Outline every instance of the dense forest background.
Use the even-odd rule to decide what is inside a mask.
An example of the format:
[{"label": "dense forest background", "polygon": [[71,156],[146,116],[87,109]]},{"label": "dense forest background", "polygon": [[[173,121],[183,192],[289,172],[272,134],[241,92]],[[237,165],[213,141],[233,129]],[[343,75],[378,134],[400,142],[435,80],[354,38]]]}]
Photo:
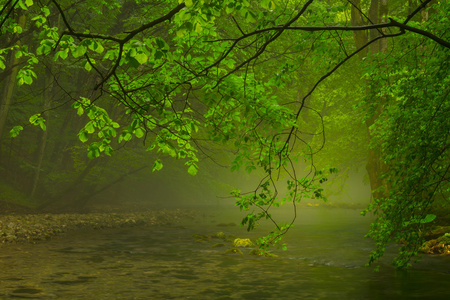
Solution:
[{"label": "dense forest background", "polygon": [[[375,213],[377,217],[368,235],[377,242],[370,261],[378,260],[390,240],[403,243],[395,264],[403,267],[416,254],[421,243],[421,228],[431,222],[448,222],[450,179],[449,22],[450,3],[443,1],[386,0],[294,1],[200,0],[196,1],[98,0],[64,1],[0,0],[0,199],[40,209],[82,208],[97,199],[117,196],[126,199],[142,197],[143,193],[133,192],[145,185],[145,198],[157,202],[180,196],[188,202],[218,201],[215,194],[231,190],[238,207],[249,212],[243,223],[251,229],[262,218],[272,219],[270,211],[282,205],[294,207],[342,194],[349,178],[365,178],[372,191],[372,199],[366,211]],[[293,223],[278,224],[274,219],[275,231],[259,241],[262,247],[278,241]]]}]

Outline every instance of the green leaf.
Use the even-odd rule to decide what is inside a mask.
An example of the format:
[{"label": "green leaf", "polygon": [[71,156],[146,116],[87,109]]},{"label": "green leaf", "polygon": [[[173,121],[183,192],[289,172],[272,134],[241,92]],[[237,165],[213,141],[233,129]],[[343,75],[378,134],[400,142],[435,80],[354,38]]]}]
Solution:
[{"label": "green leaf", "polygon": [[89,137],[87,131],[83,130],[81,130],[78,135],[81,142],[83,142],[83,143],[87,141]]},{"label": "green leaf", "polygon": [[38,123],[42,130],[45,131],[46,131],[46,126],[44,122],[45,122],[45,120],[41,118],[39,121],[39,123]]},{"label": "green leaf", "polygon": [[33,115],[29,118],[29,122],[34,125],[37,125],[37,120],[40,118],[40,114],[36,114],[34,115]]},{"label": "green leaf", "polygon": [[100,150],[97,146],[91,145],[88,152],[88,155],[87,155],[89,159],[93,159],[100,156]]},{"label": "green leaf", "polygon": [[111,156],[114,150],[113,149],[110,145],[109,145],[105,147],[104,152],[106,155]]},{"label": "green leaf", "polygon": [[204,29],[203,28],[200,23],[196,23],[195,26],[195,32],[199,33],[200,32]]},{"label": "green leaf", "polygon": [[127,141],[131,140],[132,136],[129,132],[125,131],[120,134],[118,139],[118,143],[121,143],[123,141]]},{"label": "green leaf", "polygon": [[436,215],[432,214],[427,214],[424,218],[420,220],[420,223],[429,223],[433,221],[436,217]]},{"label": "green leaf", "polygon": [[193,163],[194,164],[191,164],[188,168],[188,173],[193,176],[195,176],[197,174],[198,170],[198,169],[197,165]]},{"label": "green leaf", "polygon": [[89,49],[90,49],[100,54],[101,53],[104,51],[104,48],[101,43],[95,42],[97,41],[92,41],[92,43],[88,45]]},{"label": "green leaf", "polygon": [[61,59],[66,59],[68,56],[68,50],[62,50],[64,51],[59,51],[59,57],[63,58]]},{"label": "green leaf", "polygon": [[182,37],[186,35],[187,29],[185,28],[183,28],[179,30],[178,29],[176,33],[177,37],[181,38]]},{"label": "green leaf", "polygon": [[26,0],[25,3],[28,7],[32,6],[33,4],[33,0]]},{"label": "green leaf", "polygon": [[152,168],[152,172],[161,170],[163,166],[162,162],[160,161],[162,160],[157,159],[159,160],[156,160]]},{"label": "green leaf", "polygon": [[85,125],[85,130],[90,134],[94,133],[95,131],[94,123],[91,121],[89,122]]},{"label": "green leaf", "polygon": [[50,14],[50,10],[46,7],[42,7],[41,10],[44,14],[45,17],[48,17]]},{"label": "green leaf", "polygon": [[275,7],[275,5],[273,1],[269,0],[261,0],[260,4],[262,8],[270,10],[273,10]]},{"label": "green leaf", "polygon": [[84,67],[88,72],[92,70],[92,66],[91,65],[87,60]]},{"label": "green leaf", "polygon": [[148,59],[148,56],[144,53],[137,53],[134,57],[141,65],[146,63]]},{"label": "green leaf", "polygon": [[10,137],[13,138],[19,135],[20,131],[24,130],[23,129],[23,127],[19,125],[18,126],[14,126],[10,131]]},{"label": "green leaf", "polygon": [[85,54],[87,50],[87,47],[83,45],[77,45],[79,46],[72,47],[72,54],[74,58],[77,58]]},{"label": "green leaf", "polygon": [[144,130],[140,127],[135,130],[135,134],[137,138],[142,138],[144,135],[145,134]]}]

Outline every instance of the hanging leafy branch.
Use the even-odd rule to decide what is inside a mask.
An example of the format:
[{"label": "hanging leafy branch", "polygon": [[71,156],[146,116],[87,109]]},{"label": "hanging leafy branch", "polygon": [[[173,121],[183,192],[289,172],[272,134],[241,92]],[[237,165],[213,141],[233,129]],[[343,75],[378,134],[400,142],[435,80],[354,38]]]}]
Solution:
[{"label": "hanging leafy branch", "polygon": [[[80,117],[87,116],[85,124],[78,132],[80,142],[91,142],[87,147],[88,158],[96,158],[103,154],[112,155],[119,144],[128,142],[135,138],[143,140],[146,148],[157,153],[152,170],[156,171],[162,169],[164,155],[184,160],[189,173],[195,175],[198,170],[198,153],[208,153],[203,141],[210,141],[220,144],[236,153],[231,170],[245,169],[249,173],[258,170],[264,174],[256,188],[250,192],[233,191],[241,210],[252,210],[242,222],[251,230],[262,219],[271,220],[277,229],[259,241],[262,248],[279,241],[295,221],[297,204],[304,198],[324,199],[322,184],[327,180],[327,176],[336,172],[335,167],[317,171],[313,157],[325,145],[325,130],[322,115],[315,111],[320,121],[315,135],[320,136],[321,144],[315,149],[305,135],[300,120],[306,109],[314,111],[307,103],[313,93],[344,65],[378,41],[389,38],[404,38],[409,31],[433,41],[446,50],[450,47],[447,40],[429,30],[407,25],[412,18],[424,9],[430,0],[425,1],[401,22],[391,18],[389,22],[351,26],[324,25],[320,18],[326,14],[333,19],[320,1],[309,0],[296,7],[288,2],[284,8],[275,1],[228,0],[224,1],[167,1],[163,9],[156,7],[154,13],[159,15],[150,22],[142,17],[141,25],[119,34],[97,33],[76,29],[64,7],[64,1],[52,0],[49,4],[33,11],[32,22],[39,37],[35,52],[20,50],[23,56],[28,58],[28,66],[23,68],[18,79],[21,84],[32,84],[36,76],[31,67],[43,56],[52,55],[55,63],[66,63],[89,72],[93,71],[98,78],[88,95],[83,95],[74,102],[72,107]],[[312,62],[320,73],[303,95],[294,101],[285,100],[278,96],[288,75],[302,66],[295,54],[285,54],[297,38],[311,45],[305,57],[313,53],[320,56]],[[325,44],[322,40],[337,32],[343,34],[378,29],[380,35],[354,48],[348,46],[348,36],[340,36]],[[294,210],[292,222],[280,225],[271,217],[271,209],[290,202]],[[263,69],[265,65],[284,55],[293,61],[292,66],[275,67],[273,73]],[[103,101],[120,104],[121,117],[115,120],[103,106]],[[16,4],[23,9],[36,8],[32,1],[16,1],[2,21],[1,30]],[[53,8],[61,18],[65,29],[49,25],[48,18]],[[45,121],[38,113],[28,121],[45,128]],[[10,47],[0,50],[0,68],[3,54],[18,49]],[[13,127],[11,135],[16,136],[24,127]],[[329,52],[330,45],[340,48],[336,55]],[[323,70],[321,56],[328,60],[327,69]],[[299,165],[305,165],[306,172],[298,172]],[[0,16],[4,14],[10,1],[1,10]],[[14,31],[12,22],[7,29]],[[439,172],[442,179],[448,174]]]}]

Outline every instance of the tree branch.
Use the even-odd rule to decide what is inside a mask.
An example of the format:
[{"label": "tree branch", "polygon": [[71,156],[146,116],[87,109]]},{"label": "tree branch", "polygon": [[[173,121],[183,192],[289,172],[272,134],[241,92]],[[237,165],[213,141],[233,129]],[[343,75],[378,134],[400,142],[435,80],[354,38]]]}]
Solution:
[{"label": "tree branch", "polygon": [[429,38],[433,40],[443,46],[447,48],[450,48],[450,42],[448,42],[424,30],[409,26],[404,23],[400,23],[390,18],[390,23],[399,28],[416,33]]},{"label": "tree branch", "polygon": [[[1,28],[10,15],[14,9],[14,8],[19,1],[20,0],[16,0],[16,1],[12,6],[10,10],[9,10],[4,18],[0,24],[0,28]],[[0,15],[2,15],[4,11],[7,7],[13,0],[9,0],[9,2],[5,4],[0,12]]]}]

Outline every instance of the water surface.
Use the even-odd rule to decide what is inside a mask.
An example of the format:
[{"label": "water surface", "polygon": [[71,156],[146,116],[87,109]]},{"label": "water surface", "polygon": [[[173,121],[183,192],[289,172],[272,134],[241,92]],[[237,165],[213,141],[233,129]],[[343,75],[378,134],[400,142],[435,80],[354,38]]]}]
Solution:
[{"label": "water surface", "polygon": [[273,258],[253,257],[247,254],[250,249],[244,249],[244,255],[224,255],[225,248],[213,248],[211,243],[198,243],[191,237],[195,233],[212,234],[219,231],[238,236],[254,238],[266,229],[264,224],[257,232],[247,233],[244,228],[237,226],[220,227],[220,223],[240,222],[235,210],[222,209],[205,212],[199,210],[197,218],[172,227],[147,227],[71,233],[53,240],[35,245],[5,245],[0,248],[0,298],[71,299],[384,299],[447,299],[450,295],[448,285],[450,278],[450,257],[428,257],[408,271],[396,271],[386,259],[379,273],[374,273],[372,268],[364,267],[373,242],[362,238],[367,231],[370,219],[361,217],[358,210],[324,209],[308,208],[301,211],[295,226],[286,239],[288,251],[272,250],[279,257]]}]

